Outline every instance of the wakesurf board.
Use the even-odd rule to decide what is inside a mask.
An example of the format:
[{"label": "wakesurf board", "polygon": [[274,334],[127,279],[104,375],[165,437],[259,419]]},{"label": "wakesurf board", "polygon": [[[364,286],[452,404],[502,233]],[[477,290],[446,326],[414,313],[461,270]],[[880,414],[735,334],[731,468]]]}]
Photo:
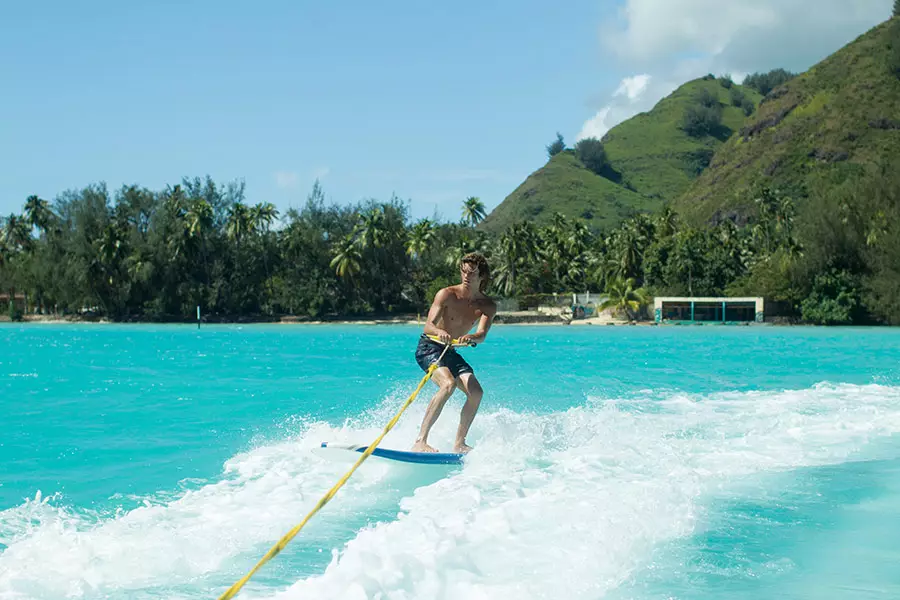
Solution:
[{"label": "wakesurf board", "polygon": [[[461,453],[442,453],[418,452],[387,449],[378,447],[372,452],[371,456],[405,463],[428,464],[461,464],[465,455]],[[315,449],[319,455],[333,457],[351,456],[364,453],[368,447],[367,445],[345,444],[333,444],[326,442],[322,442],[320,447]]]}]

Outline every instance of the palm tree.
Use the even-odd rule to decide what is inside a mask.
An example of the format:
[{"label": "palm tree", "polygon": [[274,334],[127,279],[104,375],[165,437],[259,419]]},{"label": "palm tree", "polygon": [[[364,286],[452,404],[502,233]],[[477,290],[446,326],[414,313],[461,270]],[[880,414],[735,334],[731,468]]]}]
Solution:
[{"label": "palm tree", "polygon": [[268,202],[255,204],[249,211],[249,218],[252,230],[255,234],[260,236],[262,245],[261,252],[263,259],[264,269],[267,282],[270,277],[268,265],[268,247],[267,243],[270,225],[278,217],[278,212],[274,205]]},{"label": "palm tree", "polygon": [[268,202],[257,204],[250,209],[249,214],[253,230],[257,232],[268,232],[272,222],[277,219],[279,213],[274,205]]},{"label": "palm tree", "polygon": [[6,246],[13,251],[27,251],[31,248],[32,241],[29,224],[27,220],[21,216],[14,214],[10,214],[7,218],[2,232],[3,240]]},{"label": "palm tree", "polygon": [[207,240],[208,232],[213,229],[214,215],[213,209],[209,202],[204,199],[200,199],[192,202],[185,216],[185,227],[188,238],[195,240],[199,240],[201,253],[203,255],[205,282],[207,286],[210,284],[210,273],[208,261]]},{"label": "palm tree", "polygon": [[374,208],[360,216],[358,243],[364,248],[378,248],[382,247],[386,239],[387,231],[385,227],[384,213],[379,208]]},{"label": "palm tree", "polygon": [[330,262],[330,266],[335,269],[335,274],[342,278],[348,277],[352,280],[360,271],[362,256],[355,236],[351,234],[347,236],[339,242],[337,250],[334,256]]},{"label": "palm tree", "polygon": [[202,239],[204,234],[211,229],[213,222],[213,210],[211,205],[203,198],[192,203],[186,214],[186,220],[185,224],[188,237]]},{"label": "palm tree", "polygon": [[477,197],[471,196],[464,201],[462,210],[463,222],[475,227],[486,218],[486,209],[484,203]]},{"label": "palm tree", "polygon": [[409,232],[407,243],[407,254],[417,259],[426,253],[434,237],[433,222],[429,219],[425,218],[418,222]]},{"label": "palm tree", "polygon": [[252,226],[251,214],[246,205],[239,201],[233,204],[228,210],[228,214],[226,224],[226,235],[230,240],[235,242],[239,245],[241,240],[248,234]]},{"label": "palm tree", "polygon": [[645,241],[637,229],[628,225],[612,233],[609,241],[610,251],[610,259],[614,266],[614,274],[623,278],[628,278],[637,275],[641,261],[641,257]]},{"label": "palm tree", "polygon": [[665,206],[657,218],[655,224],[657,238],[670,237],[668,236],[674,235],[678,228],[678,218],[676,213],[669,206]]},{"label": "palm tree", "polygon": [[625,312],[630,320],[634,320],[636,314],[649,301],[644,288],[634,289],[635,279],[631,278],[625,279],[618,277],[608,283],[607,289],[608,299],[600,305],[599,310],[604,310],[612,308],[617,312]]},{"label": "palm tree", "polygon": [[26,200],[24,210],[28,223],[35,227],[41,231],[46,231],[50,226],[55,217],[50,209],[47,201],[40,198],[36,195],[31,195]]}]

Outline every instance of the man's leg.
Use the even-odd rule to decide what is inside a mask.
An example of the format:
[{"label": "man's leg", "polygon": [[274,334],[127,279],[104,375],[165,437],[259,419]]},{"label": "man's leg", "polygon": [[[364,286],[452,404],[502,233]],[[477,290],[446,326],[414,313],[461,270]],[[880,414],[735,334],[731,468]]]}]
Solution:
[{"label": "man's leg", "polygon": [[450,370],[446,367],[439,367],[433,372],[432,379],[439,388],[432,398],[428,406],[421,426],[419,435],[412,447],[412,451],[425,452],[436,452],[438,451],[427,444],[427,438],[433,425],[439,416],[444,405],[456,389],[456,383]]},{"label": "man's leg", "polygon": [[465,438],[477,412],[483,395],[483,391],[481,386],[474,374],[470,372],[466,372],[461,374],[457,380],[459,388],[463,390],[467,397],[467,399],[461,411],[460,420],[455,443],[454,452],[467,452],[472,449],[465,442]]}]

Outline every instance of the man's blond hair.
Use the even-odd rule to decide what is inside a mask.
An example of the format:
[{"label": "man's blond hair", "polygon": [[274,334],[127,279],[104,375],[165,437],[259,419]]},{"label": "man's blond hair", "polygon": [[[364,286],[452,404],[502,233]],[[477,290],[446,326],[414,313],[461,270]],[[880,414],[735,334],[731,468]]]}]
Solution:
[{"label": "man's blond hair", "polygon": [[477,252],[472,252],[463,256],[460,261],[460,268],[465,264],[471,265],[477,268],[477,271],[481,279],[480,282],[479,291],[484,293],[491,280],[490,268],[486,259],[483,255]]}]

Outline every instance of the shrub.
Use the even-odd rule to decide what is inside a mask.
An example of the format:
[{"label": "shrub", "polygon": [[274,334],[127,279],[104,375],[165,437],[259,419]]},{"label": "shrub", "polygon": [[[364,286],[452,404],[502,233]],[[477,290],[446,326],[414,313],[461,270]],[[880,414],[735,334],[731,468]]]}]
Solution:
[{"label": "shrub", "polygon": [[810,323],[822,325],[834,325],[849,324],[854,321],[854,315],[857,311],[860,304],[858,285],[852,275],[845,271],[832,271],[815,276],[811,293],[801,304],[801,313],[804,320]]},{"label": "shrub", "polygon": [[689,107],[685,113],[682,124],[682,129],[689,135],[693,137],[699,137],[712,134],[721,124],[722,115],[721,104],[714,107],[710,107],[701,105],[693,105]]},{"label": "shrub", "polygon": [[565,150],[565,145],[563,137],[558,131],[557,134],[557,139],[546,147],[548,153],[548,157],[552,158],[554,156]]},{"label": "shrub", "polygon": [[596,174],[600,175],[605,171],[609,163],[602,143],[597,139],[592,137],[583,139],[576,144],[575,149],[577,156],[584,166]]},{"label": "shrub", "polygon": [[698,92],[696,96],[696,100],[701,106],[708,107],[714,107],[719,105],[718,97],[707,89],[703,88]]},{"label": "shrub", "polygon": [[772,90],[790,80],[797,75],[784,69],[780,68],[764,73],[755,73],[750,75],[744,80],[743,85],[754,89],[764,96],[768,95]]},{"label": "shrub", "polygon": [[748,99],[744,99],[741,106],[745,115],[746,116],[750,116],[754,112],[756,108],[753,102]]}]

